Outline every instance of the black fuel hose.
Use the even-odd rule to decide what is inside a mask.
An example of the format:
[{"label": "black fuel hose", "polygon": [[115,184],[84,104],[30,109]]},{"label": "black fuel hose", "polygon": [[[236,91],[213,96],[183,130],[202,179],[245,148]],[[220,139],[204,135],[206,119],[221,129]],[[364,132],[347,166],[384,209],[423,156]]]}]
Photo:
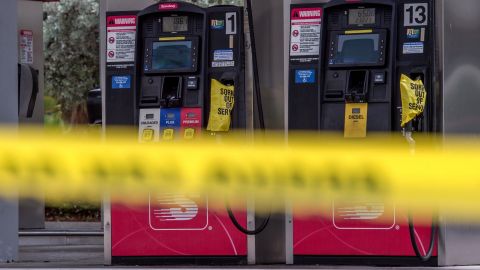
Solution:
[{"label": "black fuel hose", "polygon": [[[247,6],[247,11],[250,36],[251,49],[252,53],[253,76],[254,78],[254,90],[257,103],[257,107],[259,118],[259,125],[261,130],[264,131],[265,129],[265,125],[262,99],[260,82],[258,68],[258,62],[257,58],[255,37],[253,17],[252,10],[252,5],[251,0],[246,0]],[[257,235],[264,231],[267,226],[269,222],[271,217],[271,213],[267,216],[259,227],[253,230],[249,230],[241,225],[236,218],[229,204],[226,202],[226,207],[229,217],[236,228],[241,232],[247,235]]]},{"label": "black fuel hose", "polygon": [[246,0],[247,4],[247,9],[250,37],[252,56],[253,71],[255,96],[257,101],[257,107],[259,118],[259,125],[261,130],[264,131],[265,129],[265,122],[264,118],[263,105],[261,93],[260,79],[259,78],[258,65],[255,36],[252,6],[251,0]]},{"label": "black fuel hose", "polygon": [[[408,217],[409,229],[412,246],[417,257],[423,262],[427,262],[432,258],[435,247],[438,231],[438,227],[436,221],[436,217],[432,218],[431,231],[429,247],[425,255],[422,254],[418,246],[415,234],[414,220],[412,214],[410,213]],[[419,241],[421,241],[420,238]]]},{"label": "black fuel hose", "polygon": [[236,228],[241,232],[247,235],[257,235],[264,231],[267,226],[269,222],[271,217],[271,213],[267,216],[259,227],[254,229],[255,230],[249,230],[241,225],[236,218],[229,204],[227,202],[226,207],[229,217]]}]

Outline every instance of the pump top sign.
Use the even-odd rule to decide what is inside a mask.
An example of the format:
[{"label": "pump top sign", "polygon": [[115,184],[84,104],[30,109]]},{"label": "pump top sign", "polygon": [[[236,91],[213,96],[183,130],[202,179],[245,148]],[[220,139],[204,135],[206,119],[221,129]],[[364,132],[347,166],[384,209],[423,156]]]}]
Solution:
[{"label": "pump top sign", "polygon": [[174,10],[179,8],[178,3],[163,3],[159,4],[159,10]]},{"label": "pump top sign", "polygon": [[321,35],[321,27],[323,12],[322,8],[294,8],[291,12],[291,39],[290,56],[319,56],[320,41]]}]

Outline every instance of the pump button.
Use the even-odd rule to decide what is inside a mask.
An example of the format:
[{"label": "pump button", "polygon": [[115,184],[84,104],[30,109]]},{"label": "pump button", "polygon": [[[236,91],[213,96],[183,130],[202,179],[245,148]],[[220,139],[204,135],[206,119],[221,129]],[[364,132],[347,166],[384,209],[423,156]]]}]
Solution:
[{"label": "pump button", "polygon": [[377,84],[385,84],[385,72],[375,72],[374,75],[374,83]]},{"label": "pump button", "polygon": [[188,77],[187,80],[187,89],[190,90],[197,90],[198,88],[198,78],[196,77]]}]

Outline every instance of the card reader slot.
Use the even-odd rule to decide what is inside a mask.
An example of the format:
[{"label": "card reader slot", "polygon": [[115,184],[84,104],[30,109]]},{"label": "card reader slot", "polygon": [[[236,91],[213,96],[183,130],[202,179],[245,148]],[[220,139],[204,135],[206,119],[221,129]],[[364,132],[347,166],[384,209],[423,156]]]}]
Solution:
[{"label": "card reader slot", "polygon": [[344,91],[342,90],[328,90],[326,91],[325,92],[325,98],[330,99],[342,99]]},{"label": "card reader slot", "polygon": [[153,97],[142,97],[141,99],[141,103],[144,104],[154,104],[158,103],[158,97],[151,96]]}]

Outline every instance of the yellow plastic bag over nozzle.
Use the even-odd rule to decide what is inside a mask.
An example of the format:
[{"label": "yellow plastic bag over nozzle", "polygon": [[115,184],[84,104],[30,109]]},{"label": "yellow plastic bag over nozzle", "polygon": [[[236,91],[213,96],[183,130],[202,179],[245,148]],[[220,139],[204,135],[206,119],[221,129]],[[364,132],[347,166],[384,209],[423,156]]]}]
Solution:
[{"label": "yellow plastic bag over nozzle", "polygon": [[401,95],[402,105],[402,122],[401,126],[403,127],[418,116],[422,114],[425,108],[427,95],[425,87],[421,79],[415,80],[410,79],[407,75],[402,74],[400,82]]},{"label": "yellow plastic bag over nozzle", "polygon": [[235,103],[235,86],[228,86],[223,84],[215,79],[211,79],[211,99],[209,119],[208,123],[207,130],[213,132],[227,132],[230,130],[231,122],[231,116]]}]

